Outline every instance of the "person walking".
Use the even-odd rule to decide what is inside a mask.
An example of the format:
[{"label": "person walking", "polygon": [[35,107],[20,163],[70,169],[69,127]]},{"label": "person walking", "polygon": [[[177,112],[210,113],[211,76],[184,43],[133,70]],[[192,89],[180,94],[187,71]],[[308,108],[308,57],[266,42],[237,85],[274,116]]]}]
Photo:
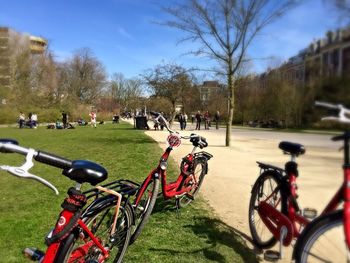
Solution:
[{"label": "person walking", "polygon": [[95,128],[96,128],[96,118],[97,116],[95,111],[91,111],[89,115],[91,119],[91,126]]},{"label": "person walking", "polygon": [[178,120],[180,124],[180,129],[183,130],[184,124],[184,117],[182,113],[181,112],[178,116]]},{"label": "person walking", "polygon": [[188,117],[186,113],[185,112],[183,116],[184,118],[183,129],[186,130],[187,123]]},{"label": "person walking", "polygon": [[216,129],[219,129],[219,123],[220,117],[220,113],[221,112],[217,111],[214,117],[214,119],[216,123]]},{"label": "person walking", "polygon": [[208,111],[206,111],[204,115],[205,127],[206,130],[209,130],[210,116]]},{"label": "person walking", "polygon": [[199,110],[195,116],[196,120],[196,128],[194,129],[199,130],[200,130],[201,120],[202,116]]}]

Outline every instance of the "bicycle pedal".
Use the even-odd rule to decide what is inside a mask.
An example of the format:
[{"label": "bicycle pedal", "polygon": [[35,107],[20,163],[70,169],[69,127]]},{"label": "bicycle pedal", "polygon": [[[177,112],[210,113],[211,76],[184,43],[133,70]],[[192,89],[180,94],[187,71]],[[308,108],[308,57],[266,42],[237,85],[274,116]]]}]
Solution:
[{"label": "bicycle pedal", "polygon": [[186,197],[192,200],[193,201],[194,200],[194,196],[188,193],[187,192]]},{"label": "bicycle pedal", "polygon": [[33,261],[39,261],[44,258],[45,253],[40,250],[39,250],[35,248],[26,248],[23,250],[23,254],[29,259]]},{"label": "bicycle pedal", "polygon": [[176,209],[176,216],[178,220],[180,217],[180,208],[178,203],[177,200],[175,205]]},{"label": "bicycle pedal", "polygon": [[277,251],[271,250],[267,250],[266,252],[265,250],[264,256],[264,260],[272,262],[277,262],[280,258],[280,253]]},{"label": "bicycle pedal", "polygon": [[312,220],[317,217],[317,210],[312,208],[304,208],[303,211],[303,213],[302,213],[304,217],[310,220]]}]

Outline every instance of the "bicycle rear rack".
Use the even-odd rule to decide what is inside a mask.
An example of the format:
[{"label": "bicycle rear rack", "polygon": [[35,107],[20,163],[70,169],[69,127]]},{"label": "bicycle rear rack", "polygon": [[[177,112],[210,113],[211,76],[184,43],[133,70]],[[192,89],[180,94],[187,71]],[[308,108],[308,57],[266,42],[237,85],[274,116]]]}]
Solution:
[{"label": "bicycle rear rack", "polygon": [[[136,194],[140,186],[141,185],[137,183],[129,180],[124,179],[120,179],[103,185],[101,185],[101,187],[109,189],[115,191],[119,193],[123,196],[127,196],[127,198]],[[96,188],[92,188],[82,193],[86,195],[87,199],[89,199],[93,197],[97,198],[106,194],[107,193]]]}]

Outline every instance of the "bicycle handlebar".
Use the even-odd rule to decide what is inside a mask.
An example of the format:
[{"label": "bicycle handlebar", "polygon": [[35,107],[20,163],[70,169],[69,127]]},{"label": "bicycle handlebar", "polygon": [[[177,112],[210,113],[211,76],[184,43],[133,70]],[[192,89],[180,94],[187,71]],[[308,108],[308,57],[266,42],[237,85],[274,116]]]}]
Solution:
[{"label": "bicycle handlebar", "polygon": [[339,110],[338,116],[337,117],[333,116],[324,117],[320,120],[325,121],[329,121],[327,120],[334,121],[342,123],[346,123],[349,124],[350,122],[350,118],[346,116],[349,115],[350,115],[350,110],[346,108],[341,104],[333,104],[324,102],[316,101],[315,104],[317,106],[330,109],[335,109]]},{"label": "bicycle handlebar", "polygon": [[[48,165],[63,169],[68,169],[72,167],[72,161],[67,159],[47,152],[34,150],[33,157],[36,161],[47,164]],[[9,141],[8,139],[4,140],[0,139],[0,152],[5,153],[16,153],[24,155],[27,155],[32,149],[26,148],[18,145],[11,142],[7,142]]]},{"label": "bicycle handlebar", "polygon": [[17,153],[26,156],[26,160],[24,164],[20,167],[16,167],[5,165],[0,166],[0,170],[8,171],[11,174],[21,178],[33,179],[43,184],[54,191],[58,195],[58,191],[56,187],[46,180],[36,175],[30,173],[29,171],[34,165],[32,159],[34,158],[36,161],[59,168],[64,169],[68,169],[72,167],[72,161],[47,152],[39,151],[32,149],[19,146],[17,141],[10,139],[0,139],[0,152],[5,153]]},{"label": "bicycle handlebar", "polygon": [[[190,136],[180,136],[181,139],[186,139],[191,141],[196,146],[200,147],[201,149],[208,146],[208,144],[206,140],[207,139],[203,137],[195,134],[191,134]],[[169,126],[166,120],[162,115],[162,114],[158,112],[150,111],[150,114],[154,116],[156,116],[155,117],[154,121],[159,122],[161,122],[168,131],[168,132],[173,133],[177,133],[177,134],[179,133],[169,128]]]},{"label": "bicycle handlebar", "polygon": [[168,131],[168,132],[173,133],[177,133],[177,132],[171,129],[170,128],[166,120],[162,114],[157,112],[151,111],[150,110],[150,114],[154,116],[155,116],[154,122],[155,121],[163,124],[164,126]]}]

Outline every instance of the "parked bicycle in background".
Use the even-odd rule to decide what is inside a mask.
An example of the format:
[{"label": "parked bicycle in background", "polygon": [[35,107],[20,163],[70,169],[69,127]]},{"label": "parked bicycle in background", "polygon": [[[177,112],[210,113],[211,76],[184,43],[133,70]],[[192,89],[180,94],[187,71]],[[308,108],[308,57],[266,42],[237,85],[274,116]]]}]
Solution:
[{"label": "parked bicycle in background", "polygon": [[[190,136],[181,136],[176,132],[171,130],[164,117],[160,113],[152,112],[150,113],[155,116],[155,120],[165,127],[170,134],[167,138],[168,146],[162,156],[157,167],[151,171],[141,185],[138,191],[133,205],[135,210],[135,229],[130,241],[132,244],[141,233],[151,214],[157,198],[159,185],[161,182],[162,188],[162,194],[165,200],[166,199],[176,198],[176,207],[179,208],[187,205],[193,201],[199,190],[208,171],[208,162],[213,156],[205,151],[195,152],[198,148],[202,149],[208,146],[208,144],[205,138],[195,134],[191,134]],[[167,184],[166,175],[168,158],[173,149],[180,146],[182,139],[189,140],[193,145],[192,151],[183,158],[180,169],[180,173],[176,181]]]},{"label": "parked bicycle in background", "polygon": [[[305,148],[302,144],[287,142],[281,142],[278,147],[286,154],[291,155],[291,160],[287,162],[284,169],[267,164],[258,162],[261,172],[252,189],[252,194],[249,206],[249,226],[254,243],[258,248],[265,249],[272,247],[278,241],[280,241],[279,252],[265,251],[265,258],[282,258],[283,254],[283,246],[289,246],[295,238],[300,243],[299,238],[302,232],[302,240],[306,239],[303,230],[316,227],[307,226],[317,213],[315,209],[300,209],[297,199],[298,198],[296,181],[299,174],[296,157],[305,153]],[[328,214],[333,213],[342,201],[343,197],[346,201],[345,190],[346,180],[350,180],[345,178],[344,184],[322,212],[320,217],[329,220]],[[334,120],[345,123],[350,122],[346,115],[350,112],[341,105],[333,105],[325,103],[317,103],[317,105],[339,110],[339,117],[331,117],[323,118],[323,120]],[[344,160],[345,174],[349,173],[347,168],[349,164],[348,155],[348,133],[344,133],[344,136],[335,137],[334,140],[344,140],[344,145],[345,153]],[[326,253],[325,258],[329,257],[330,261],[319,261],[322,262],[332,262],[333,258],[336,253],[330,253],[329,249],[333,244],[329,244],[321,251]],[[298,245],[299,248],[304,245]],[[312,230],[307,231],[309,234]]]},{"label": "parked bicycle in background", "polygon": [[[297,200],[297,187],[296,180],[299,174],[296,157],[305,153],[305,147],[300,144],[288,142],[280,142],[279,147],[286,154],[291,155],[291,161],[287,162],[284,169],[267,164],[258,162],[262,172],[253,186],[249,209],[249,225],[254,244],[259,248],[264,249],[270,248],[280,241],[279,252],[265,251],[265,258],[270,259],[282,258],[283,246],[289,246],[293,240],[297,240],[293,254],[293,258],[298,262],[350,262],[348,246],[350,238],[350,178],[349,145],[350,133],[346,131],[343,135],[334,137],[333,141],[344,140],[344,183],[322,212],[320,217],[311,222],[316,216],[317,212],[312,209],[300,209]],[[350,111],[341,105],[334,105],[326,103],[317,103],[317,105],[339,110],[339,117],[325,117],[323,120],[332,120],[344,123],[350,123],[350,119],[346,116]],[[344,200],[345,213],[337,209]]]}]

